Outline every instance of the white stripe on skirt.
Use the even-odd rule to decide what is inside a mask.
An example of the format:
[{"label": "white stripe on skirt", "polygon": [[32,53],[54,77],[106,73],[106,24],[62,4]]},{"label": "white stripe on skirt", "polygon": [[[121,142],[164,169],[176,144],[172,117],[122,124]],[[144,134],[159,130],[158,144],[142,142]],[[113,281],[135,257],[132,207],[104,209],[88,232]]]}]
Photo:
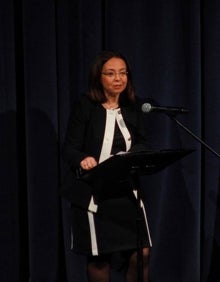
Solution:
[{"label": "white stripe on skirt", "polygon": [[[146,213],[145,207],[143,202],[140,198],[140,205],[143,211],[145,222],[148,235],[150,247],[152,247],[152,241],[151,239],[149,227],[147,218]],[[136,199],[138,198],[137,195],[137,190],[133,190],[134,196],[135,194]]]},{"label": "white stripe on skirt", "polygon": [[92,255],[98,255],[98,250],[96,234],[94,218],[94,214],[93,213],[88,211],[87,213],[88,215],[89,224],[90,228],[91,242]]}]

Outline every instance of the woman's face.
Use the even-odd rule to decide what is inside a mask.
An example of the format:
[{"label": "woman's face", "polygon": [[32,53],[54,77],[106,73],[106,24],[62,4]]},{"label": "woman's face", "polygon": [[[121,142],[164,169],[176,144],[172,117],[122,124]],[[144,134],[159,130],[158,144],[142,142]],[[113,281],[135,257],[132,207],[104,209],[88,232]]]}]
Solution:
[{"label": "woman's face", "polygon": [[103,87],[104,91],[105,94],[107,98],[110,96],[116,96],[120,95],[120,93],[124,91],[127,85],[128,78],[127,77],[127,71],[125,62],[122,59],[113,57],[114,58],[109,59],[103,66],[101,76],[101,83]]}]

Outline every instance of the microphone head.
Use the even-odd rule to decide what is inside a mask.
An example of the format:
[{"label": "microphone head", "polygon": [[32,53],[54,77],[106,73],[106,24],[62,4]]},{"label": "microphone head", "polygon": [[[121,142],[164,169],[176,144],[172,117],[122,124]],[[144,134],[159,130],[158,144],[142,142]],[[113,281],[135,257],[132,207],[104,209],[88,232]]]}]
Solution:
[{"label": "microphone head", "polygon": [[142,111],[146,113],[148,113],[152,111],[152,107],[150,103],[144,103],[142,106]]}]

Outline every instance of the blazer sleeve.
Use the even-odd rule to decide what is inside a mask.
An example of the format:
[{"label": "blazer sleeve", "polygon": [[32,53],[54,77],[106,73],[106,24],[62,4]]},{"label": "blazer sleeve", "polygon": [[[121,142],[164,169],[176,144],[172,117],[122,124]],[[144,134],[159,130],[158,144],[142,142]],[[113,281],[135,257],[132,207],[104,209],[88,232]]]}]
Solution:
[{"label": "blazer sleeve", "polygon": [[[63,156],[64,160],[69,166],[68,173],[65,175],[63,183],[62,183],[60,192],[61,196],[65,198],[71,202],[74,206],[86,210],[90,210],[90,206],[92,194],[92,187],[88,183],[78,178],[76,172],[80,165],[80,161],[88,155],[83,151],[85,139],[87,124],[90,114],[91,104],[87,97],[84,96],[80,99],[73,105],[68,122],[64,145],[63,146]],[[93,209],[91,211],[95,212]]]},{"label": "blazer sleeve", "polygon": [[63,148],[63,157],[65,161],[69,164],[72,169],[78,168],[80,164],[81,160],[87,156],[85,152],[83,152],[83,149],[85,141],[86,129],[89,118],[89,114],[91,106],[87,98],[83,96],[83,97],[74,104],[72,108],[68,122],[66,134],[64,143]]}]

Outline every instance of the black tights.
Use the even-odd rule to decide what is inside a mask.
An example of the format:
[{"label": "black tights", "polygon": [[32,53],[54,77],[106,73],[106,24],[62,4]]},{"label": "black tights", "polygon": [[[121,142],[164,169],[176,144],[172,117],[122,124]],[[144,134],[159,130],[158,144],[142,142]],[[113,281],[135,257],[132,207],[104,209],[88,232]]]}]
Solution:
[{"label": "black tights", "polygon": [[[100,256],[96,257],[92,257],[89,261],[88,264],[88,281],[91,282],[110,282],[110,256]],[[131,252],[127,259],[126,276],[126,282],[136,282],[137,280],[137,252]],[[149,258],[149,248],[144,248],[143,251],[143,269],[144,281],[148,282],[148,278]]]}]

